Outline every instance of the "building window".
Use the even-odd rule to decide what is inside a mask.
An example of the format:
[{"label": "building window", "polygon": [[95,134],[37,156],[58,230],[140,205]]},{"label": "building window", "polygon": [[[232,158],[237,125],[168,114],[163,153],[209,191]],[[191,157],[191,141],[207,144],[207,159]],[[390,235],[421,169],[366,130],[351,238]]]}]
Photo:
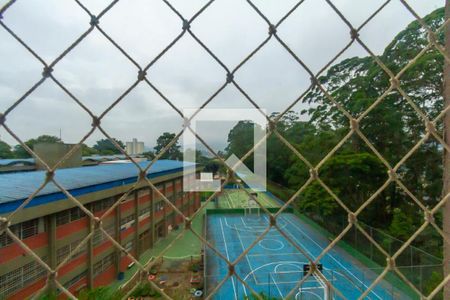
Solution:
[{"label": "building window", "polygon": [[135,195],[136,194],[132,193],[128,195],[127,198],[126,198],[120,202],[123,203],[121,204],[126,203],[135,199]]},{"label": "building window", "polygon": [[[102,243],[108,239],[106,235],[99,229],[98,229],[96,230],[95,230],[93,238],[93,245],[96,246]],[[114,224],[112,224],[105,228],[104,228],[107,233],[114,238],[115,234],[115,229]]]},{"label": "building window", "polygon": [[70,222],[70,210],[63,210],[65,211],[58,212],[56,216],[56,225],[58,226],[66,224]]},{"label": "building window", "polygon": [[90,205],[92,205],[91,211],[94,213],[95,213],[109,209],[115,202],[114,198],[112,197],[98,201],[94,202]]},{"label": "building window", "polygon": [[149,195],[150,194],[148,189],[146,188],[144,189],[138,190],[138,198],[144,197]]},{"label": "building window", "polygon": [[68,289],[87,276],[87,272],[85,271],[77,275],[64,284],[64,286],[67,290]]},{"label": "building window", "polygon": [[93,269],[94,276],[96,276],[102,273],[108,269],[114,262],[114,253],[112,253],[106,256],[102,259],[94,264]]},{"label": "building window", "polygon": [[63,225],[68,223],[73,222],[82,218],[86,215],[85,214],[79,207],[75,207],[75,208],[70,209],[59,212],[56,215],[56,222],[57,226]]},{"label": "building window", "polygon": [[[127,244],[122,245],[127,252],[129,253],[133,250],[134,244],[133,240],[130,241],[126,243]],[[126,256],[126,254],[122,252],[122,256]]]},{"label": "building window", "polygon": [[155,208],[156,211],[160,211],[164,209],[164,201],[160,201],[156,203]]},{"label": "building window", "polygon": [[86,246],[81,247],[79,251],[75,252],[76,247],[83,241],[83,238],[75,241],[58,249],[57,250],[57,264],[60,264],[67,256],[71,255],[71,256],[70,260],[74,259],[80,256],[84,253],[86,252]]},{"label": "building window", "polygon": [[135,223],[136,216],[134,213],[121,219],[120,227],[122,231],[128,228]]},{"label": "building window", "polygon": [[151,207],[146,207],[142,209],[141,208],[139,215],[140,216],[142,216],[146,214],[151,212]]},{"label": "building window", "polygon": [[[33,261],[19,268],[0,276],[0,296],[6,297],[15,293],[34,282],[46,276],[46,269],[42,267],[39,263]],[[48,258],[43,258],[44,262]]]},{"label": "building window", "polygon": [[91,211],[94,213],[95,213],[99,212],[103,210],[102,206],[102,202],[104,201],[97,201],[93,203],[92,202],[92,207]]},{"label": "building window", "polygon": [[[22,240],[33,236],[38,234],[39,232],[39,219],[37,218],[32,220],[31,220],[10,226],[10,230],[20,239]],[[8,245],[12,243],[13,243],[13,241],[10,236],[9,236],[5,233],[4,233],[0,235],[0,248]]]}]

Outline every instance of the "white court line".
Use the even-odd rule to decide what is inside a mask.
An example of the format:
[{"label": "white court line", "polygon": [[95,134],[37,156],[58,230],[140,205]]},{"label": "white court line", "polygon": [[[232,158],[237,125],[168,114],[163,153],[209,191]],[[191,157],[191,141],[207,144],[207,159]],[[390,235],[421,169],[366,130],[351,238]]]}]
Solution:
[{"label": "white court line", "polygon": [[[330,256],[334,261],[344,269],[359,282],[365,287],[368,288],[368,286],[364,283],[344,266],[330,253],[331,251],[330,250],[326,255]],[[295,224],[291,222],[288,218],[282,217],[284,218],[299,231],[310,240],[323,251],[323,248],[316,242],[312,239],[302,230]],[[302,245],[308,253],[312,256],[310,252],[297,240],[293,234],[288,231],[290,230],[286,231],[292,236],[292,238]],[[373,290],[371,290],[371,294],[372,293],[379,299],[383,299]]]},{"label": "white court line", "polygon": [[[228,260],[229,262],[230,260],[228,251],[228,247],[227,245],[223,228],[222,219],[220,218],[219,220],[220,222],[222,234],[225,246],[226,255]],[[235,298],[235,300],[237,300],[237,295],[236,288],[234,280],[234,277],[231,277],[232,284]]]},{"label": "white court line", "polygon": [[[276,262],[272,262],[261,265],[252,270],[252,271],[245,276],[243,280],[246,281],[249,276],[253,274],[260,269],[261,269],[268,266],[276,264],[280,264],[280,263],[280,261]],[[300,263],[296,261],[287,261],[285,262],[281,262],[282,263]],[[257,283],[257,285],[267,285],[267,283],[261,284]],[[245,291],[245,286],[243,286],[244,288]]]},{"label": "white court line", "polygon": [[[272,282],[273,281],[275,285],[275,286],[278,291],[278,292],[282,299],[284,299],[284,296],[279,287],[277,283],[271,275]],[[270,284],[269,287],[270,289]]]},{"label": "white court line", "polygon": [[[245,249],[239,233],[239,231],[237,231],[237,233],[242,249],[243,252]],[[247,255],[245,255],[247,262],[250,268],[250,271],[253,271],[253,269],[251,265],[250,261]],[[256,284],[258,282],[256,278],[256,276],[253,272],[253,276]]]},{"label": "white court line", "polygon": [[228,204],[229,208],[233,208],[232,203],[229,196],[228,192],[226,192],[225,195],[225,197],[228,202]]},{"label": "white court line", "polygon": [[[301,253],[297,252],[295,253],[272,253],[269,255],[274,256],[279,256],[294,255],[298,255],[305,256]],[[256,257],[263,256],[267,256],[267,253],[263,253],[261,254],[248,254],[249,257]],[[308,261],[305,261],[305,265],[307,262]]]}]

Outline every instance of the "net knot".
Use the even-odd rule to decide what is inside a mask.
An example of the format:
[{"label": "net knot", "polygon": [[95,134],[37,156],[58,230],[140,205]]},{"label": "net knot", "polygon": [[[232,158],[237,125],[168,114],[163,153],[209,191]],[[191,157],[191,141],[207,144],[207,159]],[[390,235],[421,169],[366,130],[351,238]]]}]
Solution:
[{"label": "net knot", "polygon": [[52,181],[54,177],[55,173],[54,170],[51,170],[46,172],[46,176],[45,181],[48,182]]},{"label": "net knot", "polygon": [[142,70],[139,70],[138,75],[138,77],[137,77],[139,81],[143,81],[145,78],[147,74],[146,71]]},{"label": "net knot", "polygon": [[3,217],[0,217],[0,234],[2,234],[6,231],[10,224],[10,221],[7,219]]},{"label": "net knot", "polygon": [[147,173],[143,170],[142,169],[139,173],[139,180],[142,181],[146,179]]},{"label": "net knot", "polygon": [[190,218],[186,217],[185,220],[185,229],[191,229],[192,221]]},{"label": "net knot", "polygon": [[227,73],[226,80],[226,81],[229,85],[234,79],[234,75],[231,73]]},{"label": "net knot", "polygon": [[50,76],[53,71],[53,68],[48,66],[45,66],[43,69],[42,76],[46,78]]},{"label": "net knot", "polygon": [[359,129],[359,121],[357,119],[353,118],[351,119],[350,120],[350,126],[353,131],[358,131]]},{"label": "net knot", "polygon": [[6,120],[6,118],[4,114],[2,113],[0,113],[0,126],[4,124]]},{"label": "net knot", "polygon": [[277,33],[277,29],[275,25],[271,24],[269,26],[269,32],[268,30],[269,35],[273,35]]},{"label": "net knot", "polygon": [[96,228],[96,230],[100,229],[100,228],[102,224],[102,220],[98,217],[94,217],[93,220],[93,225],[95,230]]},{"label": "net knot", "polygon": [[309,171],[310,175],[313,180],[317,180],[318,178],[318,172],[316,168],[311,168]]},{"label": "net knot", "polygon": [[350,31],[350,35],[352,40],[354,40],[358,38],[359,37],[359,33],[358,30],[357,30],[354,28],[353,27]]},{"label": "net knot", "polygon": [[184,121],[183,119],[183,127],[186,128],[190,127],[191,123],[190,119],[186,117],[183,117]]},{"label": "net knot", "polygon": [[313,87],[319,85],[319,82],[317,78],[313,76],[310,78],[311,84]]},{"label": "net knot", "polygon": [[235,266],[233,264],[229,264],[228,267],[229,276],[231,276],[235,274]]},{"label": "net knot", "polygon": [[395,259],[391,257],[387,257],[389,258],[386,258],[388,268],[391,270],[394,269],[396,265],[395,260]]},{"label": "net knot", "polygon": [[99,117],[95,116],[93,116],[92,125],[91,123],[92,127],[98,127],[100,125],[100,121]]},{"label": "net knot", "polygon": [[428,210],[424,212],[424,218],[426,222],[433,224],[435,223],[434,215],[429,211]]},{"label": "net knot", "polygon": [[190,29],[190,24],[188,20],[183,20],[182,30],[183,29],[185,31]]},{"label": "net knot", "polygon": [[99,19],[94,15],[91,16],[90,24],[91,26],[95,26],[99,24]]},{"label": "net knot", "polygon": [[57,270],[50,270],[48,276],[48,280],[51,282],[55,282],[58,274]]},{"label": "net knot", "polygon": [[437,45],[437,39],[435,34],[431,31],[429,31],[428,34],[428,39],[429,43],[433,45]]},{"label": "net knot", "polygon": [[351,213],[348,213],[348,223],[353,225],[357,223],[357,217],[353,212],[349,212]]},{"label": "net knot", "polygon": [[271,120],[269,122],[269,131],[271,132],[275,131],[277,127],[277,123],[275,121]]},{"label": "net knot", "polygon": [[398,78],[394,77],[390,79],[391,88],[394,89],[398,89],[400,85],[400,82]]},{"label": "net knot", "polygon": [[427,121],[425,125],[426,127],[426,131],[431,134],[436,134],[436,128],[432,121]]},{"label": "net knot", "polygon": [[276,226],[277,222],[276,217],[274,215],[270,215],[270,226],[272,227]]},{"label": "net knot", "polygon": [[397,180],[397,174],[395,170],[394,169],[390,169],[389,171],[388,169],[388,175],[390,180],[393,181]]}]

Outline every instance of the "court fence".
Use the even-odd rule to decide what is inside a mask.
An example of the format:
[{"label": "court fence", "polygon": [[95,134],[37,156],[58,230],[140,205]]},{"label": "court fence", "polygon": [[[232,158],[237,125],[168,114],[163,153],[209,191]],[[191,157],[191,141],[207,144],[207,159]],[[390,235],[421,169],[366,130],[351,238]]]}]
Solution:
[{"label": "court fence", "polygon": [[[11,228],[16,214],[24,209],[47,184],[52,183],[75,205],[87,215],[93,227],[100,229],[119,252],[125,254],[136,264],[138,277],[124,297],[130,295],[140,282],[146,282],[151,269],[157,260],[141,263],[103,228],[102,220],[135,190],[144,184],[149,187],[184,220],[186,225],[180,236],[190,231],[209,249],[226,262],[229,271],[227,276],[218,281],[215,287],[209,291],[207,298],[211,299],[224,283],[232,276],[249,290],[254,291],[234,270],[235,266],[272,227],[283,233],[277,222],[277,217],[293,203],[298,195],[313,182],[318,182],[348,215],[346,226],[330,243],[318,257],[307,257],[312,267],[353,229],[366,237],[385,257],[373,258],[381,261],[382,270],[367,289],[363,291],[361,298],[365,298],[375,286],[381,283],[389,273],[393,272],[419,296],[424,299],[432,298],[442,293],[444,287],[450,297],[449,274],[444,275],[435,288],[425,294],[415,286],[396,263],[415,238],[429,225],[436,229],[447,248],[450,240],[448,234],[449,224],[443,229],[436,223],[433,216],[447,204],[450,187],[450,159],[449,130],[442,135],[436,128],[439,121],[445,120],[445,124],[450,123],[450,91],[447,87],[444,93],[446,103],[441,111],[434,119],[430,119],[402,88],[400,77],[429,50],[433,49],[443,57],[447,69],[450,64],[450,47],[445,48],[439,40],[438,35],[447,30],[450,23],[448,18],[435,28],[430,28],[406,0],[397,0],[406,11],[415,17],[429,39],[421,51],[396,73],[389,69],[360,37],[359,32],[381,12],[391,0],[384,1],[358,28],[354,26],[331,0],[324,1],[349,29],[348,43],[317,72],[313,72],[299,55],[289,47],[278,32],[282,30],[282,25],[294,12],[302,9],[304,0],[297,1],[279,20],[270,20],[257,5],[255,1],[247,0],[248,7],[263,20],[267,29],[267,35],[256,48],[234,67],[227,66],[196,34],[192,26],[200,15],[206,14],[215,1],[207,1],[194,15],[187,17],[169,0],[162,1],[179,20],[180,32],[161,52],[145,65],[140,64],[102,28],[103,17],[116,7],[119,0],[112,0],[100,13],[95,14],[79,0],[72,1],[88,17],[85,30],[66,48],[52,60],[46,60],[10,26],[8,16],[10,11],[20,0],[8,0],[0,9],[0,28],[42,66],[42,76],[10,106],[0,114],[0,126],[45,169],[46,175],[39,188],[12,213],[0,218],[0,234],[5,233],[31,257],[47,271],[46,285],[33,297],[38,298],[48,292],[58,289],[68,298],[75,299],[75,295],[60,282],[58,272],[70,259],[70,255],[60,264],[51,264],[33,251]],[[241,162],[232,167],[228,166],[222,157],[197,133],[192,129],[189,123],[195,116],[185,116],[180,108],[147,76],[147,72],[175,45],[185,36],[190,36],[223,70],[223,83],[198,107],[198,111],[205,107],[228,86],[233,86],[241,93],[247,103],[259,110],[267,119],[270,125],[263,140],[275,135],[297,157],[310,168],[310,177],[285,203],[275,214],[261,206],[261,210],[270,216],[270,225],[255,242],[248,247],[236,261],[229,261],[222,255],[200,234],[191,228],[192,219],[199,217],[199,212],[219,193],[214,193],[204,202],[203,207],[192,216],[188,218],[164,195],[159,191],[147,176],[149,170],[187,130],[192,132],[197,138],[232,175]],[[18,107],[25,104],[27,100],[44,82],[51,82],[91,117],[91,127],[79,142],[57,163],[51,167],[27,146],[8,122],[11,113]],[[119,151],[134,163],[138,178],[130,190],[114,203],[103,216],[97,217],[61,184],[55,175],[59,166],[71,157],[96,130],[100,131]],[[120,103],[139,85],[146,85],[158,94],[180,117],[184,125],[171,141],[158,154],[145,169],[135,162],[104,128],[102,122],[112,109]],[[88,99],[80,99],[58,79],[58,75],[53,72],[62,60],[85,40],[95,30],[136,69],[136,80],[98,116],[83,103]],[[254,100],[239,83],[236,76],[245,64],[270,41],[278,43],[311,78],[311,85],[296,99],[286,104],[286,108],[274,118],[265,114]],[[313,89],[319,89],[329,102],[347,118],[350,125],[349,133],[315,166],[276,129],[280,119]],[[385,166],[390,178],[355,211],[350,210],[345,204],[320,178],[319,170],[330,157],[353,135],[359,136]],[[354,44],[360,45],[387,75],[391,83],[388,89],[359,116],[353,116],[327,90],[318,78]],[[360,129],[365,117],[393,91],[400,93],[422,121],[426,132],[419,142],[394,166],[379,153]],[[358,221],[359,214],[391,183],[397,184],[424,213],[424,223],[394,253],[386,252]],[[398,170],[411,155],[430,138],[434,138],[447,154],[444,169],[446,187],[441,199],[435,207],[425,207],[408,189],[397,175]],[[328,288],[339,297],[344,298],[341,292],[325,279],[322,273],[314,267],[300,280],[289,295],[293,297],[310,276],[318,276],[324,279]],[[92,232],[75,248],[74,253],[83,248],[93,237]],[[152,281],[148,283],[164,297],[170,298],[165,291]],[[242,162],[253,153],[259,142],[242,157]],[[287,239],[299,251],[303,250],[293,240]],[[163,258],[171,244],[158,255]],[[450,86],[450,78],[446,77],[446,87]],[[228,184],[228,177],[222,186]],[[263,298],[256,293],[255,298]]]},{"label": "court fence", "polygon": [[[303,271],[289,271],[287,272],[267,272],[258,274],[258,286],[265,286],[263,291],[259,287],[260,295],[264,295],[269,299],[282,299],[283,291],[279,291],[286,285],[293,286],[296,282],[300,282],[305,275]],[[429,293],[442,279],[442,264],[439,265],[398,267],[424,293]],[[295,299],[341,299],[338,294],[327,288],[326,284],[315,278],[311,278],[304,281],[301,285],[296,287]],[[400,282],[402,280],[395,274],[389,273],[387,279],[380,284],[385,292],[385,299],[396,300],[402,300],[406,298],[419,300],[420,298],[414,291],[404,284]],[[353,270],[361,281],[357,281],[349,276],[345,279],[352,281],[348,283],[360,293],[363,293],[367,286],[363,283],[374,281],[384,269],[380,267],[378,268],[360,268]],[[209,274],[205,276],[205,282],[204,291],[208,296],[223,279],[223,275]],[[342,275],[347,273],[348,270],[333,269],[322,272],[329,282],[334,282],[341,279]],[[243,288],[236,288],[233,292],[237,295],[237,299],[245,299],[248,295]],[[224,294],[218,294],[214,299],[229,299],[230,295]],[[419,274],[416,276],[410,276],[415,273]],[[331,298],[326,298],[327,294]],[[308,294],[314,294],[314,297]]]},{"label": "court fence", "polygon": [[[375,241],[380,245],[391,255],[395,253],[405,242],[390,235],[379,229],[360,222],[360,226],[366,230],[368,237],[355,228],[351,229],[339,242],[339,246],[356,258],[370,270],[381,273],[383,270],[382,266],[385,262],[385,256],[370,242],[369,237]],[[431,289],[436,287],[443,278],[443,258],[429,253],[422,249],[412,245],[408,245],[398,257],[396,261],[397,265],[405,276],[409,280],[424,294]],[[326,220],[327,222],[320,221],[312,215],[304,214],[295,211],[296,215],[322,233],[332,239],[341,232],[345,227],[346,219],[341,219]],[[411,289],[405,285],[399,277],[393,273],[389,273],[387,276],[388,281],[394,282],[410,293]]]}]

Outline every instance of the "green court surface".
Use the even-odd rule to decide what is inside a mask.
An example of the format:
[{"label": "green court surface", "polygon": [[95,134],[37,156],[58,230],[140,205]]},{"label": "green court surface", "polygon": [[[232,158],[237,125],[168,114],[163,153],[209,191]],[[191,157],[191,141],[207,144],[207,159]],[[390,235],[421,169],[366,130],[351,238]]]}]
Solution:
[{"label": "green court surface", "polygon": [[[163,257],[166,259],[180,259],[184,258],[188,259],[192,257],[199,257],[201,252],[202,244],[200,240],[190,231],[186,231],[182,237],[175,241],[169,249],[164,253]],[[152,248],[143,253],[139,259],[140,263],[145,264],[153,257],[159,256],[169,244],[171,244],[184,229],[184,225],[180,225],[179,229],[171,231],[166,237],[159,240],[156,243]],[[112,290],[117,290],[120,286],[128,281],[138,270],[137,266],[134,266],[124,272],[124,280],[119,281],[117,280],[113,283],[110,286]],[[194,219],[192,222],[192,229],[200,235],[203,235],[204,213],[204,208]]]},{"label": "green court surface", "polygon": [[[218,200],[218,208],[244,208],[249,207],[249,201],[250,195],[243,190],[235,189],[225,189],[221,195]],[[263,192],[258,192],[256,197],[258,202],[263,206],[267,208],[276,208],[280,207],[280,203],[271,195]],[[259,207],[256,203],[254,206]],[[250,190],[247,191],[250,193]]]}]

